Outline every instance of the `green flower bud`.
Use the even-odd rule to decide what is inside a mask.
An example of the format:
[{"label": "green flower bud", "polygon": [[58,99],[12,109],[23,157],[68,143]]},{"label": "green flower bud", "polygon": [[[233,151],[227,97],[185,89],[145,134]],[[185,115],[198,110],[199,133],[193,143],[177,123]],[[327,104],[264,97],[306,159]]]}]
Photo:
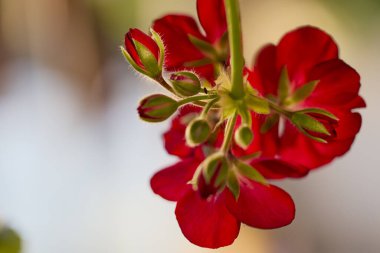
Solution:
[{"label": "green flower bud", "polygon": [[210,134],[211,130],[211,128],[207,120],[201,118],[197,118],[190,122],[186,129],[186,140],[188,145],[192,147],[196,146],[205,142],[208,138]]},{"label": "green flower bud", "polygon": [[240,146],[241,148],[245,149],[252,143],[254,136],[254,135],[250,127],[246,125],[242,125],[236,130],[235,135],[235,140],[236,144]]},{"label": "green flower bud", "polygon": [[173,99],[167,96],[160,94],[156,94],[147,97],[142,100],[137,110],[141,119],[148,122],[160,122],[165,120],[171,116],[178,108],[178,102]]},{"label": "green flower bud", "polygon": [[173,87],[176,93],[182,96],[191,96],[195,95],[199,93],[201,89],[201,85],[200,81],[198,77],[195,73],[187,71],[183,71],[179,72],[173,73],[170,76],[169,80]]}]

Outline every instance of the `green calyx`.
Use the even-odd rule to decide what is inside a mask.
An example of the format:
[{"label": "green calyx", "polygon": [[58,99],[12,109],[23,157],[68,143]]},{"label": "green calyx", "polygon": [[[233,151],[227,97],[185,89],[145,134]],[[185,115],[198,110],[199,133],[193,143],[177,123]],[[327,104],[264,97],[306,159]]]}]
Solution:
[{"label": "green calyx", "polygon": [[278,86],[278,101],[279,105],[290,106],[299,103],[303,101],[311,95],[315,88],[316,88],[319,81],[318,80],[314,80],[304,84],[292,91],[291,82],[289,76],[288,71],[286,67],[283,67],[283,68],[280,75]]},{"label": "green calyx", "polygon": [[224,154],[220,152],[216,152],[208,156],[198,167],[194,174],[192,180],[188,183],[192,184],[194,190],[200,190],[201,185],[199,185],[199,180],[201,176],[204,180],[206,185],[212,186],[216,192],[221,190],[225,187],[230,168],[230,163]]},{"label": "green calyx", "polygon": [[219,92],[221,99],[221,103],[223,117],[226,118],[230,117],[236,112],[244,118],[252,111],[258,114],[270,114],[271,110],[269,102],[265,99],[253,93],[254,90],[248,89],[246,91],[245,96],[240,99],[235,99],[229,91],[222,88]]},{"label": "green calyx", "polygon": [[203,169],[203,175],[206,181],[206,183],[210,183],[213,179],[215,179],[214,186],[218,187],[224,184],[226,180],[227,175],[229,168],[229,163],[226,157],[221,153],[216,153],[205,159],[206,160],[202,163]]},{"label": "green calyx", "polygon": [[266,179],[262,176],[260,172],[250,165],[236,158],[232,158],[232,167],[229,171],[227,178],[227,186],[228,188],[234,196],[236,200],[238,200],[240,193],[240,187],[239,180],[244,180],[244,178],[251,180],[264,185],[268,185],[268,183]]},{"label": "green calyx", "polygon": [[224,62],[226,59],[228,55],[228,41],[227,32],[219,41],[214,44],[212,44],[204,40],[190,34],[189,33],[188,37],[191,43],[205,55],[205,58],[203,59],[203,63],[202,65],[213,63]]}]

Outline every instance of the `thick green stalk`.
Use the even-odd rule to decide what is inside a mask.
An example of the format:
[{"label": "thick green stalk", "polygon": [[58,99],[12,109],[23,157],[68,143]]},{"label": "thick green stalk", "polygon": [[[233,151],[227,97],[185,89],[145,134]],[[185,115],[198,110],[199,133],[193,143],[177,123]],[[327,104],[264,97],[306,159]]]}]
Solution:
[{"label": "thick green stalk", "polygon": [[228,27],[228,32],[230,48],[231,60],[231,79],[232,83],[231,94],[235,99],[241,99],[244,95],[243,73],[244,63],[243,53],[242,46],[242,32],[241,25],[239,4],[239,0],[225,0],[225,4],[226,12]]},{"label": "thick green stalk", "polygon": [[228,150],[229,150],[232,139],[237,118],[237,113],[235,112],[233,116],[228,119],[225,131],[223,143],[221,149],[225,154]]},{"label": "thick green stalk", "polygon": [[206,104],[205,107],[204,107],[200,117],[205,118],[206,118],[207,115],[209,111],[220,98],[218,97],[215,98]]}]

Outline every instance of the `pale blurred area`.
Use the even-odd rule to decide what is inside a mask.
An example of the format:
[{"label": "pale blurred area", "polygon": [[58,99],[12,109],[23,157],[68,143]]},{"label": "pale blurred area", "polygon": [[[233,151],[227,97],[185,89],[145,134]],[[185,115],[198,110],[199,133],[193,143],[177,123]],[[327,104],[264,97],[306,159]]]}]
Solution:
[{"label": "pale blurred area", "polygon": [[160,89],[151,83],[136,75],[122,58],[118,47],[123,44],[124,33],[131,27],[137,27],[146,31],[151,21],[168,12],[195,14],[195,0],[0,0],[0,218],[19,232],[24,240],[24,253],[190,253],[204,252],[241,253],[380,253],[380,157],[379,153],[380,131],[380,2],[376,0],[347,1],[339,0],[294,0],[242,1],[245,50],[247,61],[251,61],[253,55],[264,43],[275,42],[287,31],[299,26],[309,24],[318,26],[332,34],[339,43],[342,58],[358,70],[362,77],[362,93],[369,107],[362,112],[364,119],[363,127],[350,152],[344,157],[303,179],[281,183],[294,197],[297,207],[297,217],[292,225],[278,230],[264,231],[243,227],[240,235],[233,246],[213,251],[192,246],[182,235],[174,217],[174,204],[165,201],[151,193],[148,180],[155,171],[176,160],[165,153],[162,146],[161,135],[168,123],[150,125],[139,120],[135,109],[140,98]]}]

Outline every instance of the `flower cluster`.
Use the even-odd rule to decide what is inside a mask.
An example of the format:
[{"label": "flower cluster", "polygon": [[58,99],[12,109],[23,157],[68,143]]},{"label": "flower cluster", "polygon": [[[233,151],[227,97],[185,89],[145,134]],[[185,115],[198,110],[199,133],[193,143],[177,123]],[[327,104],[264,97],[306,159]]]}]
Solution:
[{"label": "flower cluster", "polygon": [[356,71],[339,58],[337,45],[331,37],[323,31],[311,26],[301,27],[286,34],[277,45],[270,44],[263,47],[256,56],[253,66],[244,66],[240,51],[239,19],[236,0],[197,0],[198,16],[202,31],[194,19],[184,15],[167,15],[154,21],[150,36],[134,28],[125,35],[125,47],[122,52],[131,65],[139,72],[155,81],[172,95],[154,94],[141,100],[138,110],[141,119],[150,122],[162,122],[179,110],[178,114],[174,117],[170,128],[164,135],[164,142],[167,152],[178,157],[177,163],[156,173],[151,180],[151,186],[154,192],[168,200],[177,202],[175,213],[182,232],[189,241],[202,247],[217,248],[231,244],[238,235],[241,222],[256,228],[269,229],[290,225],[295,215],[295,205],[289,194],[268,181],[289,178],[300,178],[347,152],[361,127],[361,115],[354,110],[365,106],[364,100],[359,96],[360,78]]}]

